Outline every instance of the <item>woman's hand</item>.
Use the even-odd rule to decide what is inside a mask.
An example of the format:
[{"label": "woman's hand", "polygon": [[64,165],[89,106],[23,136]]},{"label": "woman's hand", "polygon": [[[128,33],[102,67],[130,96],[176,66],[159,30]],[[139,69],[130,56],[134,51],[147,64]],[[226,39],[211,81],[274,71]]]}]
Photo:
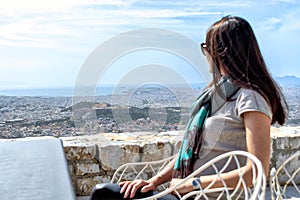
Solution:
[{"label": "woman's hand", "polygon": [[[185,194],[189,192],[194,190],[192,183],[192,180],[194,179],[189,179],[182,184],[176,188],[176,192],[177,191],[181,194]],[[184,179],[181,179],[173,178],[171,181],[169,186],[170,188],[176,185]]]},{"label": "woman's hand", "polygon": [[137,190],[141,188],[141,192],[143,193],[147,192],[151,190],[155,190],[156,188],[154,184],[150,182],[144,180],[138,179],[139,180],[129,181],[125,181],[120,183],[119,185],[122,187],[120,192],[123,193],[124,193],[124,198],[133,198],[135,195],[137,191]]},{"label": "woman's hand", "polygon": [[142,193],[144,193],[153,190],[155,190],[157,186],[161,184],[171,180],[172,178],[172,174],[176,158],[174,158],[160,173],[151,178],[147,181],[143,180],[125,181],[120,183],[119,185],[122,187],[120,192],[123,193],[124,193],[124,198],[129,198],[127,197],[133,198],[139,188]]}]

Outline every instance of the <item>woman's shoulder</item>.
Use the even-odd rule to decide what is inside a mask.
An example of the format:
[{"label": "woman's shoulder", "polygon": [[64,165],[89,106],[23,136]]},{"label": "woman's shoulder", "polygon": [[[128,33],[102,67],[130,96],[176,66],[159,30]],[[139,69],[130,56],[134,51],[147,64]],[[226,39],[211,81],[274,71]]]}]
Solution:
[{"label": "woman's shoulder", "polygon": [[268,103],[264,97],[258,92],[252,89],[244,88],[240,88],[240,89],[237,93],[234,98],[236,99],[236,106],[238,110],[239,115],[240,115],[245,112],[250,111],[257,111],[265,113],[265,114],[271,118],[272,118],[272,114],[270,105]]},{"label": "woman's shoulder", "polygon": [[258,99],[266,101],[262,95],[258,92],[252,89],[246,88],[240,88],[238,92],[236,93],[235,98],[239,99],[243,99],[245,98],[250,99],[254,99],[258,98]]}]

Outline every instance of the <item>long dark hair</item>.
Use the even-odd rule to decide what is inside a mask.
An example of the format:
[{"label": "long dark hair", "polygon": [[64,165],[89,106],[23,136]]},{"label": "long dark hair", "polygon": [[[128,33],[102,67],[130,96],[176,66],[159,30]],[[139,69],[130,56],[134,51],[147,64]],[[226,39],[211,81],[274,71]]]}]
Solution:
[{"label": "long dark hair", "polygon": [[278,122],[280,125],[284,124],[287,114],[288,107],[285,99],[279,87],[269,73],[263,58],[257,41],[254,33],[249,23],[243,18],[232,16],[226,16],[213,24],[207,31],[206,40],[207,51],[212,58],[214,65],[212,69],[214,85],[219,81],[221,76],[220,71],[220,66],[222,66],[228,76],[237,84],[243,88],[253,89],[262,95],[270,105],[273,114],[272,123]]}]

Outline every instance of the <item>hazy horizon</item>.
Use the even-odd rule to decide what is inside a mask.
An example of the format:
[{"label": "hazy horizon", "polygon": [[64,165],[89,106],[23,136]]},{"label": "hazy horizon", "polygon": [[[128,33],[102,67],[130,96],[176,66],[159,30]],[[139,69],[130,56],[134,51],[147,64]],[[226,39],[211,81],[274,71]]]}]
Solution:
[{"label": "hazy horizon", "polygon": [[[141,85],[128,84],[126,85],[112,85],[114,84],[98,85],[95,89],[95,86],[85,86],[81,88],[86,89],[91,89],[95,91],[95,95],[98,96],[114,94],[119,94],[124,92],[128,92],[139,89],[143,87],[154,87],[152,88],[158,87],[171,89],[186,88],[191,89],[195,91],[200,89],[200,90],[204,88],[206,84],[205,82],[200,82],[196,83],[190,83],[189,85],[183,84],[173,84],[167,85],[152,83]],[[74,86],[59,86],[53,87],[39,87],[17,88],[0,88],[0,96],[53,96],[51,97],[59,96],[63,96],[70,97],[74,96]],[[300,87],[300,78],[295,76],[283,76],[281,77],[274,77],[278,84],[283,87]]]}]

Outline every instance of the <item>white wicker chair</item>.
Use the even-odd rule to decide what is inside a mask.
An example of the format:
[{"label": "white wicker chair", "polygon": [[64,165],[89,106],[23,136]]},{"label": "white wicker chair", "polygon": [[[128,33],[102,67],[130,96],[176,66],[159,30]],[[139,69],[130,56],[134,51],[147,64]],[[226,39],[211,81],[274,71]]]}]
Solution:
[{"label": "white wicker chair", "polygon": [[[179,198],[183,200],[192,197],[195,199],[239,199],[241,198],[254,200],[257,199],[265,199],[266,179],[261,162],[253,155],[244,151],[234,151],[225,153],[209,161],[173,187],[168,188],[163,184],[161,192],[153,196],[147,198],[143,198],[143,200],[149,200],[156,199],[172,192],[177,194]],[[219,188],[211,188],[214,184],[215,180],[205,188],[188,193],[189,194],[181,195],[176,191],[176,188],[192,177],[195,177],[210,167],[214,168],[215,174],[220,175],[215,179],[221,178],[220,174],[227,170],[231,162],[235,163],[240,178],[238,183],[238,187],[234,188],[228,188],[225,182],[223,180],[223,187]],[[172,157],[161,161],[138,163],[131,163],[125,164],[118,168],[113,177],[111,183],[118,183],[123,180],[132,180],[141,178],[146,179],[150,178],[149,175],[155,175],[169,163],[174,157]],[[253,187],[251,188],[247,188],[245,181],[243,177],[244,172],[242,163],[246,161],[251,163],[253,177],[252,181]],[[221,169],[216,168],[218,164],[222,163]],[[213,193],[214,197],[211,196]]]},{"label": "white wicker chair", "polygon": [[270,188],[271,196],[272,200],[291,199],[299,199],[300,197],[300,169],[298,166],[297,168],[299,162],[300,156],[300,151],[299,151],[295,153],[291,156],[291,157],[284,161],[278,168],[278,169],[273,168],[271,169],[270,178]]},{"label": "white wicker chair", "polygon": [[[171,157],[161,160],[155,161],[145,162],[127,163],[120,166],[115,172],[112,178],[111,183],[119,183],[122,181],[140,179],[146,180],[152,177],[158,173],[168,165],[175,157],[176,156],[171,156]],[[158,189],[161,191],[167,189],[167,184],[163,185],[161,185]]]}]

